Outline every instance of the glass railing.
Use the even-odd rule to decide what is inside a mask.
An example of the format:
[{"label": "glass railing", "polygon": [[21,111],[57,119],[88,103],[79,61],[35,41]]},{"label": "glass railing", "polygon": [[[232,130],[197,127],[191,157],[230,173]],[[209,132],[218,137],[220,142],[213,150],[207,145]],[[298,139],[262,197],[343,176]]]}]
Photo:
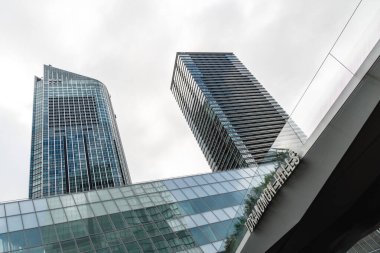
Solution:
[{"label": "glass railing", "polygon": [[289,117],[269,151],[264,163],[257,165],[257,175],[263,174],[267,176],[259,176],[260,180],[252,181],[246,195],[236,216],[227,233],[227,239],[218,251],[222,252],[235,252],[242,240],[247,235],[250,226],[247,221],[263,192],[269,184],[273,185],[277,172],[287,166],[295,153],[304,155],[305,144],[309,144],[319,135],[346,100],[364,75],[361,67],[379,40],[380,22],[380,1],[374,0],[364,0],[358,2],[341,31],[337,35],[336,39],[309,82],[305,84],[301,97],[294,103],[294,107],[288,112]]}]

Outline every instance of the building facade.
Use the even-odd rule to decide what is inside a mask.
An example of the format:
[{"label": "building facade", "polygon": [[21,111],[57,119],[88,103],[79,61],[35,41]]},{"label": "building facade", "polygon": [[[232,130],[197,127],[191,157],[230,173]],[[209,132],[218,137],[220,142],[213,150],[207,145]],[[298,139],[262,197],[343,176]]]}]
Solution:
[{"label": "building facade", "polygon": [[78,192],[130,184],[130,178],[125,157],[109,95],[105,85],[97,80],[45,65],[43,78],[35,77],[34,90],[32,137],[31,151],[29,197],[36,198],[53,195]]},{"label": "building facade", "polygon": [[235,221],[241,216],[245,196],[250,187],[259,185],[267,173],[274,170],[272,165],[264,164],[259,170],[250,168],[171,179],[98,190],[4,203],[0,203],[0,252],[35,253],[86,252],[108,253],[113,252],[200,252],[213,253],[224,249],[224,241],[228,236]]},{"label": "building facade", "polygon": [[190,127],[202,150],[212,170],[219,171],[251,166],[268,160],[268,152],[272,145],[283,128],[288,118],[285,112],[233,53],[177,53],[175,63],[171,85],[171,89]]}]

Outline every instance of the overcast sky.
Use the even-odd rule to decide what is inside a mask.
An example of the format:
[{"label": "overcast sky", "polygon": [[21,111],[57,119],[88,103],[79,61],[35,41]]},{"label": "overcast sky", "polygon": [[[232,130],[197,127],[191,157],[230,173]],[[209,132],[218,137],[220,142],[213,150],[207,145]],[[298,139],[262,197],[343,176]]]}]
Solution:
[{"label": "overcast sky", "polygon": [[317,69],[359,1],[355,0],[293,0],[281,1],[259,0],[196,0],[182,1],[178,0],[84,1],[8,1],[0,2],[0,193],[0,201],[27,198],[28,186],[32,115],[33,81],[34,76],[42,76],[44,63],[76,73],[98,79],[108,87],[115,112],[132,180],[137,182],[193,174],[210,171],[206,162],[169,89],[176,51],[232,51],[288,112],[290,111]]}]

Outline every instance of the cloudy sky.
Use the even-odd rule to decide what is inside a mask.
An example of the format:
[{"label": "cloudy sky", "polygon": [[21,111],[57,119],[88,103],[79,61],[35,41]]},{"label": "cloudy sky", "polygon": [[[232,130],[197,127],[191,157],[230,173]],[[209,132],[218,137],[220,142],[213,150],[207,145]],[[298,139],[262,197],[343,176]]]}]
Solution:
[{"label": "cloudy sky", "polygon": [[15,1],[7,0],[0,3],[0,164],[0,201],[27,198],[32,115],[33,76],[42,76],[42,65],[46,64],[98,79],[107,86],[111,96],[133,182],[180,176],[210,171],[208,166],[169,89],[176,51],[232,51],[270,92],[287,111],[291,110],[329,50],[359,1],[355,0],[294,0],[282,1],[260,0],[146,0],[116,1],[112,0],[96,1]]}]

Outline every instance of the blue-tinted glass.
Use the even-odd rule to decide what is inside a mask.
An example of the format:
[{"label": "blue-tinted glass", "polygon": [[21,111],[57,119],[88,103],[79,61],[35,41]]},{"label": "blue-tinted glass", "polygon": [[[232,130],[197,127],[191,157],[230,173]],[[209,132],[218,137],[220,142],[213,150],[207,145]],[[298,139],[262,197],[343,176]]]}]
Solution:
[{"label": "blue-tinted glass", "polygon": [[23,231],[19,231],[17,232],[9,233],[9,245],[11,250],[15,250],[24,249],[26,246],[26,244]]},{"label": "blue-tinted glass", "polygon": [[207,184],[207,183],[202,176],[198,175],[200,176],[194,176],[193,179],[199,184]]},{"label": "blue-tinted glass", "polygon": [[103,248],[108,246],[108,244],[103,234],[98,234],[100,235],[91,235],[90,237],[92,242],[95,249],[98,249]]},{"label": "blue-tinted glass", "polygon": [[106,215],[98,217],[97,218],[97,219],[99,223],[100,226],[104,232],[112,231],[113,229],[112,224],[108,216]]},{"label": "blue-tinted glass", "polygon": [[8,230],[11,232],[13,231],[22,230],[23,228],[21,217],[22,216],[10,216],[12,217],[7,217]]},{"label": "blue-tinted glass", "polygon": [[198,245],[203,245],[209,243],[209,242],[206,236],[204,235],[203,234],[199,228],[194,228],[190,229],[190,231],[195,241]]},{"label": "blue-tinted glass", "polygon": [[125,245],[127,249],[128,253],[140,253],[142,252],[137,242],[133,242],[129,243],[126,243]]},{"label": "blue-tinted glass", "polygon": [[169,180],[165,181],[164,182],[165,186],[170,190],[177,189],[178,187],[173,181]]},{"label": "blue-tinted glass", "polygon": [[96,234],[101,233],[101,230],[99,225],[96,219],[97,218],[91,218],[87,219],[83,220],[83,221],[85,225],[85,226],[90,234]]},{"label": "blue-tinted glass", "polygon": [[97,203],[93,203],[92,202],[91,207],[96,216],[99,216],[107,214],[106,211],[101,202]]},{"label": "blue-tinted glass", "polygon": [[199,197],[203,197],[207,196],[207,193],[199,186],[195,186],[197,187],[192,187],[192,189]]},{"label": "blue-tinted glass", "polygon": [[187,177],[182,179],[190,186],[196,186],[197,184],[197,182],[191,177]]},{"label": "blue-tinted glass", "polygon": [[63,206],[66,207],[75,205],[75,203],[73,197],[70,195],[63,195],[65,196],[60,196],[60,200],[61,200]]},{"label": "blue-tinted glass", "polygon": [[30,214],[26,214],[22,215],[23,224],[25,229],[38,227],[37,218],[35,213],[28,213]]},{"label": "blue-tinted glass", "polygon": [[182,191],[186,196],[188,199],[193,199],[198,197],[191,188],[184,188],[186,189],[182,189]]},{"label": "blue-tinted glass", "polygon": [[82,237],[84,238],[80,238],[76,239],[76,241],[79,251],[84,252],[93,251],[93,248],[89,237]]},{"label": "blue-tinted glass", "polygon": [[206,225],[207,223],[207,222],[201,214],[195,214],[191,216],[192,220],[199,226]]},{"label": "blue-tinted glass", "polygon": [[5,216],[5,212],[4,205],[2,204],[0,204],[0,217],[4,217]]},{"label": "blue-tinted glass", "polygon": [[220,194],[225,193],[228,191],[222,187],[221,184],[217,183],[209,185],[211,186]]},{"label": "blue-tinted glass", "polygon": [[217,240],[222,240],[226,238],[227,231],[231,230],[230,229],[231,220],[227,220],[229,221],[220,222],[211,224],[210,226]]},{"label": "blue-tinted glass", "polygon": [[8,234],[0,234],[0,252],[5,252],[9,251],[8,236]]},{"label": "blue-tinted glass", "polygon": [[205,192],[209,195],[213,195],[217,194],[217,193],[214,188],[213,188],[209,185],[205,185],[201,186]]},{"label": "blue-tinted glass", "polygon": [[119,198],[123,198],[123,196],[121,192],[118,188],[112,188],[114,189],[109,189],[109,191],[113,199]]},{"label": "blue-tinted glass", "polygon": [[38,200],[33,200],[35,209],[37,211],[41,211],[48,210],[48,206],[46,200],[47,199],[36,199]]},{"label": "blue-tinted glass", "polygon": [[187,199],[185,195],[180,191],[182,190],[172,190],[171,192],[177,200],[178,201],[186,200]]},{"label": "blue-tinted glass", "polygon": [[137,240],[143,239],[148,237],[148,235],[143,228],[143,226],[141,225],[137,226],[135,226],[131,228],[132,231],[134,235]]},{"label": "blue-tinted glass", "polygon": [[127,243],[135,240],[134,236],[131,230],[129,229],[123,229],[118,231],[120,239],[125,243]]},{"label": "blue-tinted glass", "polygon": [[69,241],[61,242],[62,251],[65,253],[74,253],[78,252],[75,241],[73,240],[67,240]]},{"label": "blue-tinted glass", "polygon": [[54,223],[58,223],[67,222],[67,219],[65,214],[63,210],[61,209],[55,209],[51,211],[52,216]]},{"label": "blue-tinted glass", "polygon": [[220,209],[221,210],[214,210],[213,212],[216,216],[217,218],[218,216],[218,219],[222,220],[222,221],[230,219],[224,211]]},{"label": "blue-tinted glass", "polygon": [[86,193],[86,198],[87,196],[88,201],[93,202],[101,201],[100,200],[98,196],[96,191],[91,191]]},{"label": "blue-tinted glass", "polygon": [[121,244],[119,245],[112,246],[110,247],[112,252],[113,253],[125,253],[126,251],[126,250],[123,244]]},{"label": "blue-tinted glass", "polygon": [[59,197],[51,197],[53,198],[48,198],[47,201],[50,209],[59,208],[63,207],[62,206],[61,202]]},{"label": "blue-tinted glass", "polygon": [[76,193],[78,194],[74,194],[72,195],[74,199],[76,204],[78,205],[82,204],[86,204],[87,202],[87,201],[86,197],[84,193]]},{"label": "blue-tinted glass", "polygon": [[228,182],[222,182],[221,185],[229,192],[235,191],[236,189]]},{"label": "blue-tinted glass", "polygon": [[84,223],[80,220],[75,221],[71,222],[70,221],[71,228],[72,234],[73,232],[74,237],[80,237],[87,236],[88,234],[87,228]]},{"label": "blue-tinted glass", "polygon": [[0,234],[3,233],[7,232],[7,229],[6,218],[0,218]]},{"label": "blue-tinted glass", "polygon": [[44,244],[48,244],[50,243],[57,242],[58,240],[56,233],[55,227],[53,226],[44,226],[46,227],[40,227],[41,233],[42,240]]},{"label": "blue-tinted glass", "polygon": [[45,252],[43,253],[58,253],[62,252],[60,247],[59,243],[52,243],[54,244],[44,245]]},{"label": "blue-tinted glass", "polygon": [[62,241],[70,239],[74,238],[73,237],[71,230],[70,225],[69,223],[64,223],[60,224],[57,224],[56,226],[56,230],[59,240]]},{"label": "blue-tinted glass", "polygon": [[221,173],[212,173],[211,175],[217,182],[221,182],[226,180],[219,174],[223,174]]},{"label": "blue-tinted glass", "polygon": [[110,217],[116,229],[122,229],[126,227],[127,226],[121,214],[119,213],[114,213],[116,214],[111,214]]},{"label": "blue-tinted glass", "polygon": [[85,204],[87,205],[82,205],[78,206],[78,210],[82,218],[84,219],[92,217],[94,217],[94,215],[90,206],[91,205]]},{"label": "blue-tinted glass", "polygon": [[98,194],[100,198],[102,201],[109,200],[112,198],[108,191],[106,189],[104,190],[98,191]]},{"label": "blue-tinted glass", "polygon": [[38,222],[40,226],[50,225],[53,224],[53,220],[52,219],[49,211],[44,211],[42,212],[38,212],[36,213],[37,215]]},{"label": "blue-tinted glass", "polygon": [[193,220],[192,220],[190,216],[187,216],[183,217],[183,223],[184,223],[186,228],[192,228],[197,226]]},{"label": "blue-tinted glass", "polygon": [[21,201],[23,202],[19,202],[21,211],[21,213],[27,213],[34,212],[34,208],[33,203],[32,201]]},{"label": "blue-tinted glass", "polygon": [[188,187],[188,186],[184,180],[180,178],[176,179],[173,179],[173,182],[180,188]]},{"label": "blue-tinted glass", "polygon": [[163,236],[158,236],[151,238],[151,239],[156,248],[157,249],[161,252],[166,252],[166,251],[163,250],[167,250],[167,252],[170,252],[172,251],[169,251],[169,247],[170,247],[166,240],[165,240]]},{"label": "blue-tinted glass", "polygon": [[206,212],[202,214],[207,221],[209,223],[213,223],[218,222],[218,218],[211,212]]},{"label": "blue-tinted glass", "polygon": [[8,216],[20,214],[20,210],[19,207],[18,202],[14,202],[16,203],[11,203],[5,204],[6,215]]},{"label": "blue-tinted glass", "polygon": [[205,180],[209,183],[214,183],[217,181],[209,174],[204,174],[206,175],[202,175]]},{"label": "blue-tinted glass", "polygon": [[115,245],[120,244],[119,238],[118,237],[118,233],[114,232],[107,232],[106,234],[105,232],[105,237],[109,245]]},{"label": "blue-tinted glass", "polygon": [[[182,215],[187,215],[194,214],[195,212],[195,211],[193,207],[190,202],[191,201],[181,201],[183,202],[178,202],[177,204],[179,208]],[[167,218],[171,218],[173,217],[169,217]]]},{"label": "blue-tinted glass", "polygon": [[151,253],[155,252],[155,249],[150,239],[147,239],[143,240],[139,240],[139,243],[144,253]]},{"label": "blue-tinted glass", "polygon": [[119,211],[114,201],[112,200],[110,201],[106,201],[103,203],[105,208],[106,208],[107,213],[109,214],[118,213]]},{"label": "blue-tinted glass", "polygon": [[36,247],[42,245],[42,241],[41,237],[40,230],[39,228],[36,228],[27,230],[24,231],[26,242],[27,247]]},{"label": "blue-tinted glass", "polygon": [[207,211],[211,210],[210,209],[206,203],[203,198],[201,198],[190,200],[190,202],[195,212],[195,213],[199,213]]}]

